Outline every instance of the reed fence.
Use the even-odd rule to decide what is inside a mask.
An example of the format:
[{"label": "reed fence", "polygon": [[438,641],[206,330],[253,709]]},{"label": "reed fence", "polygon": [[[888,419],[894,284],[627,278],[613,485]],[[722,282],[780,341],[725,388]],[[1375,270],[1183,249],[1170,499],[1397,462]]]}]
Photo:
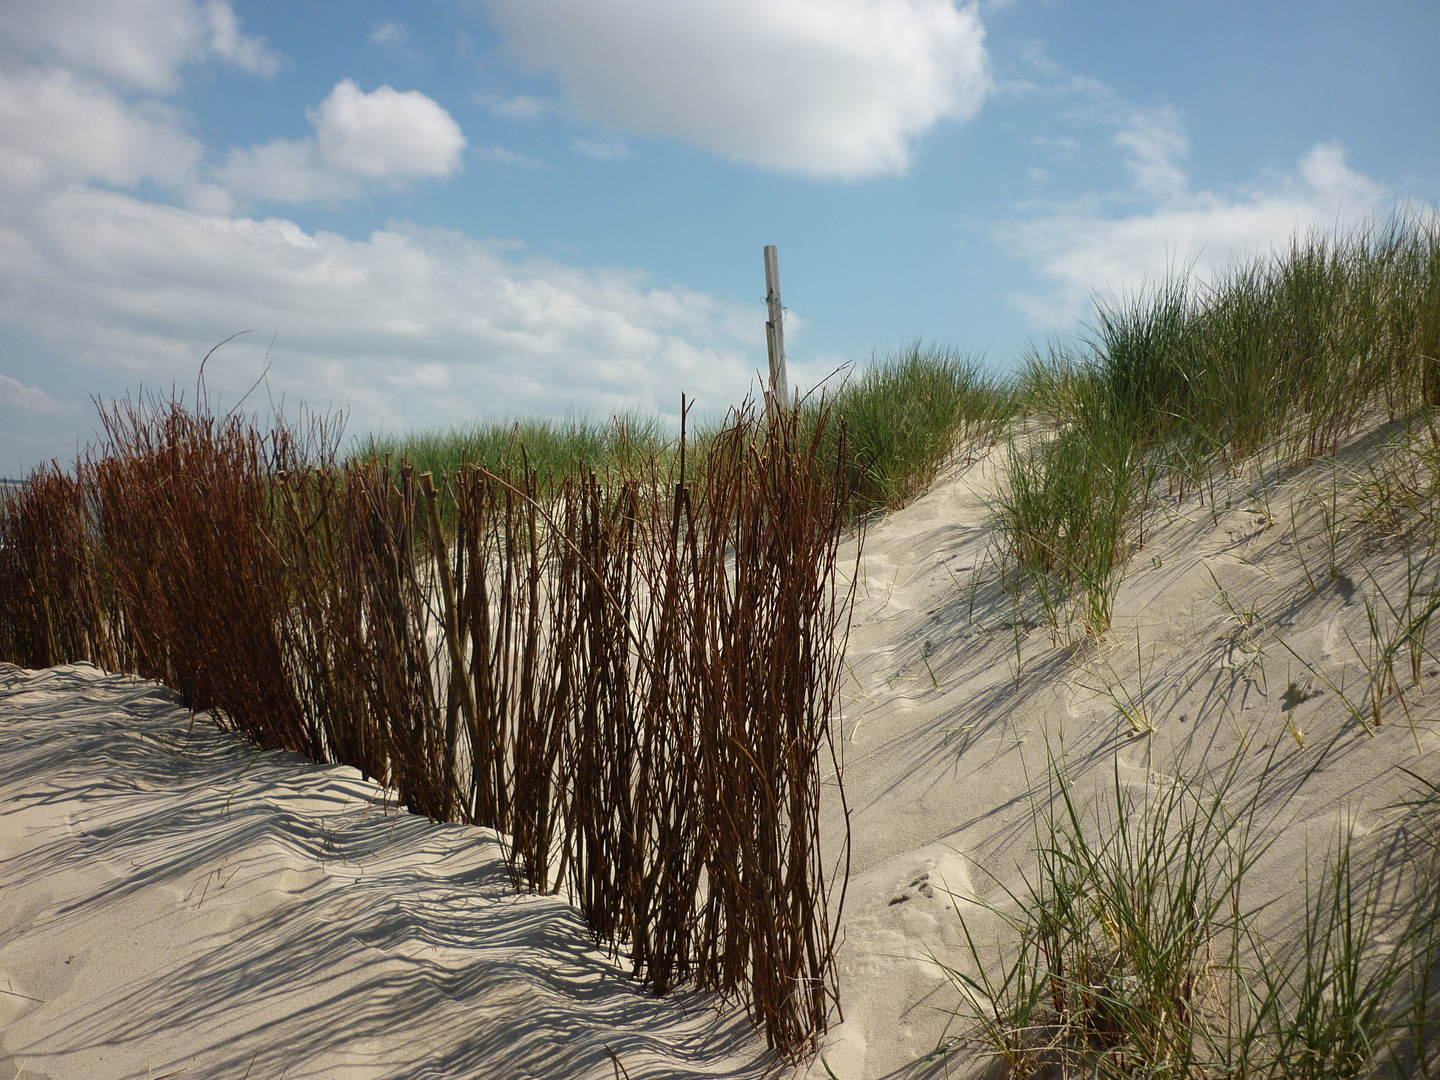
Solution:
[{"label": "reed fence", "polygon": [[791,1057],[813,1046],[839,1005],[834,951],[848,870],[848,835],[820,836],[821,785],[841,783],[833,723],[855,575],[836,572],[848,492],[819,453],[827,420],[736,410],[698,463],[651,458],[614,475],[572,475],[544,483],[528,467],[501,474],[473,465],[433,476],[387,460],[340,463],[322,426],[303,433],[190,411],[172,401],[113,406],[104,414],[106,441],[68,475],[52,465],[0,499],[0,657],[33,668],[78,659],[160,680],[259,744],[354,766],[385,784],[410,811],[496,830],[518,890],[569,893],[593,934],[658,994],[682,982],[744,1001],[772,1047]]}]

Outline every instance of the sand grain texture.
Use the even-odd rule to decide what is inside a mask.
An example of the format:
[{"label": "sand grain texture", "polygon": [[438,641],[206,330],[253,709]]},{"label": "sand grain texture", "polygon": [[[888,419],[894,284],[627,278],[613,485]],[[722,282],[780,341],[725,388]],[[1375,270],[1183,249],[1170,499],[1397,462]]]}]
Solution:
[{"label": "sand grain texture", "polygon": [[[1321,462],[1264,493],[1236,481],[1215,513],[1195,498],[1162,502],[1118,585],[1112,629],[1098,645],[1075,624],[1053,632],[1033,595],[1018,604],[1001,586],[988,512],[1002,481],[1004,446],[952,466],[926,495],[872,525],[865,538],[844,686],[844,777],[853,833],[853,874],[846,902],[840,966],[845,1023],[833,1028],[808,1077],[841,1079],[978,1075],[987,1060],[961,1051],[915,1068],[939,1043],[966,1028],[954,1015],[962,1001],[936,962],[967,970],[960,914],[980,944],[1011,940],[988,903],[1013,912],[1004,895],[1034,879],[1035,810],[1050,802],[1050,761],[1062,759],[1081,800],[1104,799],[1119,783],[1140,795],[1162,792],[1178,772],[1192,778],[1242,756],[1236,803],[1264,785],[1259,815],[1274,843],[1248,879],[1248,904],[1264,905],[1260,928],[1274,942],[1291,941],[1303,916],[1306,875],[1316,882],[1342,826],[1354,824],[1357,852],[1383,854],[1416,783],[1399,768],[1440,779],[1440,736],[1435,729],[1440,666],[1427,659],[1421,685],[1405,690],[1413,726],[1393,694],[1385,702],[1385,723],[1374,736],[1361,730],[1325,678],[1357,702],[1364,697],[1365,668],[1353,645],[1368,641],[1365,589],[1404,597],[1405,563],[1394,540],[1356,537],[1339,552],[1350,576],[1307,583],[1298,550],[1313,573],[1327,561],[1309,492],[1327,482],[1334,463]],[[1141,699],[1155,732],[1136,736],[1116,704]],[[1304,748],[1287,732],[1287,720],[1303,731]],[[1282,641],[1314,667],[1313,672],[1294,659]],[[1287,694],[1292,682],[1314,696]],[[1386,901],[1403,911],[1404,896]]]},{"label": "sand grain texture", "polygon": [[559,898],[514,895],[494,835],[397,812],[353,768],[316,766],[286,752],[262,752],[184,710],[164,687],[77,664],[36,673],[0,666],[0,1077],[65,1080],[167,1076],[276,1078],[483,1077],[612,1077],[611,1047],[632,1077],[759,1076],[767,1059],[744,1017],[693,995],[660,1000],[645,995],[590,942],[577,911]]}]

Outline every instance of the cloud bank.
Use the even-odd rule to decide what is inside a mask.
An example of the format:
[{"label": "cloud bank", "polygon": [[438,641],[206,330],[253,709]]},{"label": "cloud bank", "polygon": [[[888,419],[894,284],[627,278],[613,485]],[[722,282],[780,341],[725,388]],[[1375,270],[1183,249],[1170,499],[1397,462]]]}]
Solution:
[{"label": "cloud bank", "polygon": [[77,363],[123,373],[150,386],[193,383],[195,367],[208,348],[237,330],[256,329],[255,339],[226,347],[207,366],[207,382],[231,396],[254,380],[271,333],[276,332],[272,384],[316,407],[349,406],[363,426],[448,425],[459,418],[565,407],[605,414],[626,407],[676,413],[681,388],[719,408],[745,393],[751,373],[741,340],[759,335],[753,314],[695,292],[657,287],[635,272],[575,269],[541,259],[516,261],[487,244],[454,232],[399,224],[358,241],[327,232],[308,233],[287,220],[218,216],[149,203],[121,193],[71,189],[46,199],[23,231],[9,222],[0,232],[0,320],[21,327]]},{"label": "cloud bank", "polygon": [[122,89],[156,93],[175,91],[180,85],[182,67],[216,57],[235,68],[267,77],[276,73],[284,60],[261,38],[242,34],[230,4],[217,0],[199,4],[188,0],[42,0],[38,2],[5,4],[5,32],[0,37],[0,56],[56,63],[100,77]]},{"label": "cloud bank", "polygon": [[98,181],[127,187],[149,179],[169,188],[185,188],[198,183],[197,171],[204,147],[180,128],[171,110],[156,102],[131,105],[110,87],[88,76],[64,69],[24,67],[0,71],[0,183],[12,188],[37,189],[60,183]]},{"label": "cloud bank", "polygon": [[[1192,191],[1182,163],[1191,151],[1182,119],[1174,109],[1122,110],[1112,142],[1121,150],[1132,182],[1128,190],[1047,207],[995,229],[994,241],[1029,263],[1053,288],[1013,293],[1009,299],[1042,329],[1067,328],[1089,316],[1095,297],[1128,296],[1177,272],[1189,271],[1206,281],[1236,263],[1287,247],[1294,237],[1317,231],[1331,233],[1363,225],[1395,204],[1393,192],[1348,166],[1342,146],[1319,142],[1291,169],[1233,189]],[[1115,213],[1115,207],[1135,208],[1128,213]]]},{"label": "cloud bank", "polygon": [[700,5],[668,0],[483,0],[507,47],[531,67],[554,74],[571,106],[594,121],[633,132],[673,137],[743,162],[798,175],[848,179],[905,171],[916,140],[942,120],[969,120],[980,108],[992,84],[984,28],[975,5],[958,6],[951,0],[712,0]]},{"label": "cloud bank", "polygon": [[[307,113],[314,136],[228,150],[203,145],[168,99],[195,65],[222,64],[265,78],[282,60],[263,40],[244,33],[230,6],[213,0],[79,0],[8,7],[0,62],[0,327],[12,343],[0,381],[0,475],[74,449],[94,423],[89,394],[194,386],[198,362],[212,346],[239,331],[254,330],[216,353],[205,370],[216,403],[234,404],[261,372],[271,338],[269,389],[289,405],[349,409],[351,432],[431,426],[530,412],[643,410],[675,414],[682,388],[708,408],[724,408],[748,391],[763,334],[760,314],[701,293],[658,285],[636,271],[578,267],[524,255],[524,247],[398,221],[360,238],[304,229],[283,217],[236,211],[256,204],[358,198],[370,190],[453,177],[462,167],[467,141],[458,123],[439,103],[419,92],[384,85],[368,92],[347,77]],[[496,148],[481,155],[530,167],[540,163]]]}]

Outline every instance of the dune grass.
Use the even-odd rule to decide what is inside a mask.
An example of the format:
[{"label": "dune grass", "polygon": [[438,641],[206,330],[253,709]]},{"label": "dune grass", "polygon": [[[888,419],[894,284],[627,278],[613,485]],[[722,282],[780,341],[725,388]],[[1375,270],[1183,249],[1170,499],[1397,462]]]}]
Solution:
[{"label": "dune grass", "polygon": [[479,464],[496,473],[519,472],[526,466],[538,472],[542,487],[566,477],[579,477],[591,471],[602,475],[609,471],[622,471],[654,455],[667,460],[676,441],[664,419],[658,416],[622,415],[603,423],[587,417],[574,417],[561,421],[539,418],[477,423],[470,426],[386,436],[370,436],[362,441],[353,456],[364,459],[388,458],[396,465],[406,461],[418,471],[451,472],[467,464]]},{"label": "dune grass", "polygon": [[[824,445],[832,460],[840,457],[840,423],[844,428],[844,470],[858,513],[898,509],[924,489],[961,442],[971,439],[987,439],[996,436],[1013,411],[1013,395],[1008,383],[985,371],[978,361],[950,347],[916,342],[872,359],[870,364],[853,372],[833,393],[823,395],[833,414]],[[812,414],[818,413],[818,400],[806,404]]]},{"label": "dune grass", "polygon": [[1031,356],[1022,381],[1032,407],[1043,412],[1045,398],[1055,402],[1050,414],[1113,442],[1117,433],[1166,450],[1180,463],[1191,446],[1238,459],[1278,443],[1293,462],[1329,453],[1377,403],[1395,415],[1440,402],[1440,227],[1434,220],[1398,218],[1388,224],[1337,237],[1315,234],[1293,243],[1287,252],[1242,264],[1208,284],[1180,274],[1132,297],[1098,305],[1091,334],[1076,347],[1057,346],[1044,361]]},{"label": "dune grass", "polygon": [[[1436,654],[1426,632],[1440,605],[1434,562],[1440,529],[1440,225],[1433,219],[1403,218],[1341,237],[1310,236],[1277,256],[1249,262],[1207,284],[1181,274],[1133,297],[1099,305],[1088,337],[1031,352],[1016,374],[1005,478],[993,509],[1001,561],[1015,592],[1030,588],[1058,626],[1058,596],[1075,596],[1086,635],[1105,637],[1119,575],[1145,540],[1146,524],[1162,501],[1176,509],[1192,495],[1217,519],[1237,493],[1272,492],[1276,477],[1328,458],[1330,482],[1290,507],[1294,547],[1312,592],[1328,577],[1356,591],[1369,628],[1349,644],[1368,676],[1362,701],[1339,695],[1362,730],[1378,730],[1384,705],[1395,701],[1412,717],[1406,694]],[[969,936],[965,970],[951,969],[969,1028],[959,1042],[992,1054],[1010,1075],[1285,1077],[1431,1076],[1439,1069],[1435,985],[1440,944],[1440,862],[1436,858],[1440,799],[1429,782],[1394,836],[1407,853],[1363,846],[1342,826],[1320,871],[1304,881],[1304,912],[1290,940],[1262,940],[1258,907],[1247,906],[1245,880],[1274,834],[1275,823],[1256,819],[1264,776],[1238,786],[1236,764],[1138,793],[1117,783],[1106,799],[1080,807],[1062,761],[1053,763],[1048,799],[1035,805],[1034,870],[992,910],[1009,929],[999,955]],[[1387,593],[1364,559],[1381,551],[1405,561],[1398,593]],[[1352,438],[1379,425],[1384,438],[1357,454],[1345,449]],[[1305,520],[1324,549],[1310,560],[1296,518]]]},{"label": "dune grass", "polygon": [[1062,1075],[1091,1072],[1098,1076],[1162,1075],[1187,1076],[1230,1072],[1230,1049],[1224,1038],[1237,989],[1216,978],[1234,959],[1247,913],[1238,908],[1240,884],[1263,850],[1251,841],[1259,797],[1231,807],[1238,762],[1208,787],[1184,781],[1138,795],[1122,784],[1117,763],[1110,799],[1082,807],[1062,761],[1051,762],[1049,798],[1034,808],[1036,866],[1020,893],[1008,894],[1008,910],[996,908],[1015,940],[998,964],[981,951],[957,903],[975,975],[946,968],[968,1007],[981,1049],[1004,1061],[1011,1076],[1023,1079],[1055,1069]]},{"label": "dune grass", "polygon": [[[1204,771],[1138,793],[1121,782],[1118,763],[1109,797],[1082,806],[1062,760],[1052,760],[1047,797],[1035,806],[1035,863],[1022,888],[991,909],[1008,929],[1010,940],[995,957],[972,936],[964,909],[957,900],[968,970],[941,964],[960,994],[966,1031],[936,1049],[936,1059],[966,1046],[993,1057],[1017,1080],[1041,1075],[1119,1077],[1271,1077],[1299,1080],[1369,1076],[1387,1070],[1396,1076],[1431,1076],[1437,1067],[1433,983],[1440,922],[1433,899],[1440,891],[1435,825],[1440,816],[1435,787],[1424,784],[1407,820],[1415,855],[1396,864],[1356,852],[1353,830],[1342,827],[1319,873],[1304,882],[1306,908],[1295,938],[1284,942],[1264,941],[1255,929],[1260,907],[1248,899],[1247,878],[1273,842],[1275,822],[1265,817],[1264,783],[1244,785],[1240,755],[1207,778]],[[1384,901],[1398,886],[1421,901],[1398,909]]]},{"label": "dune grass", "polygon": [[[832,387],[824,386],[801,402],[801,414],[807,431],[820,436],[819,450],[829,474],[837,475],[851,494],[852,513],[897,509],[923,489],[961,441],[995,435],[1010,415],[1012,398],[1008,384],[983,370],[979,362],[947,347],[917,342],[877,356]],[[465,464],[479,464],[496,473],[528,467],[538,473],[541,485],[590,472],[623,474],[638,462],[658,462],[664,470],[677,465],[681,434],[661,416],[625,415],[603,423],[589,418],[512,420],[479,423],[469,427],[363,439],[353,456],[363,460],[388,458],[397,470],[403,461],[418,471],[453,471]],[[688,477],[698,476],[721,425],[703,421],[689,423],[686,438]],[[824,416],[824,431],[816,431]]]},{"label": "dune grass", "polygon": [[1014,382],[1017,412],[1041,421],[1041,433],[1012,441],[1008,484],[995,509],[1007,554],[1024,577],[1042,576],[1085,588],[1093,632],[1104,634],[1104,584],[1142,543],[1145,514],[1162,479],[1169,495],[1197,492],[1214,506],[1215,479],[1234,476],[1250,461],[1287,468],[1334,453],[1365,421],[1399,419],[1426,438],[1405,440],[1408,455],[1392,460],[1373,486],[1382,512],[1434,506],[1434,470],[1422,444],[1440,444],[1440,226],[1434,219],[1404,218],[1342,236],[1298,238],[1286,252],[1245,263],[1207,284],[1181,274],[1128,298],[1098,304],[1089,336],[1027,355]]}]

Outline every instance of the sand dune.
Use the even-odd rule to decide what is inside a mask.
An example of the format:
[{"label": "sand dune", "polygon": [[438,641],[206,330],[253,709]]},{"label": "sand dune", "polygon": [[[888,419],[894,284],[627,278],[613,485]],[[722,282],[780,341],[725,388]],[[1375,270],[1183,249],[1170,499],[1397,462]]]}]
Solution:
[{"label": "sand dune", "polygon": [[696,996],[658,1000],[638,992],[623,971],[592,946],[577,911],[559,898],[514,895],[494,835],[395,812],[377,788],[347,767],[320,767],[285,752],[258,753],[243,740],[190,716],[164,687],[78,665],[36,672],[0,667],[0,1076],[36,1078],[209,1077],[612,1077],[612,1050],[632,1077],[759,1076],[768,1058],[743,1017]]},{"label": "sand dune", "polygon": [[[974,899],[1000,905],[1034,873],[1035,809],[1049,802],[1049,761],[1061,758],[1081,797],[1103,797],[1119,781],[1135,791],[1159,790],[1179,771],[1190,777],[1242,757],[1237,801],[1264,785],[1261,814],[1273,844],[1250,878],[1249,902],[1262,906],[1264,930],[1275,942],[1293,941],[1304,908],[1306,868],[1316,877],[1342,826],[1352,823],[1369,851],[1397,842],[1392,826],[1418,785],[1399,766],[1434,780],[1440,773],[1440,736],[1434,722],[1440,666],[1426,659],[1421,686],[1407,691],[1412,723],[1392,696],[1378,734],[1366,734],[1325,679],[1354,701],[1363,700],[1366,677],[1361,656],[1369,639],[1365,595],[1405,595],[1405,563],[1395,543],[1357,533],[1341,542],[1342,574],[1333,582],[1323,570],[1329,557],[1311,494],[1348,462],[1323,463],[1264,491],[1235,482],[1214,514],[1195,497],[1163,505],[1117,589],[1112,630],[1098,646],[1074,626],[1053,633],[1034,600],[1018,606],[1001,588],[986,520],[1005,452],[1001,448],[955,468],[923,498],[873,526],[866,540],[846,678],[844,776],[853,832],[854,872],[846,902],[841,988],[847,1021],[834,1029],[809,1076],[850,1078],[913,1075],[904,1068],[964,1028],[954,1015],[962,1000],[936,963],[965,968],[960,913],[981,942],[1006,938],[999,919]],[[956,1052],[918,1074],[961,1075],[984,1062]],[[1137,736],[1116,706],[1142,700],[1155,732]],[[1302,554],[1318,586],[1306,581]]]},{"label": "sand dune", "polygon": [[[352,770],[261,752],[187,714],[162,687],[76,665],[39,673],[0,668],[0,1078],[196,1076],[305,1077],[616,1076],[612,1049],[630,1077],[759,1076],[773,1063],[741,1015],[694,996],[657,1001],[637,993],[620,968],[591,946],[578,914],[561,899],[513,895],[493,835],[400,814]],[[1267,935],[1293,939],[1306,888],[1344,825],[1368,853],[1386,852],[1414,778],[1440,776],[1440,740],[1430,716],[1440,670],[1428,660],[1403,705],[1391,695],[1377,733],[1361,729],[1344,702],[1364,699],[1367,597],[1403,595],[1406,565],[1394,544],[1355,534],[1337,548],[1338,574],[1314,573],[1329,557],[1313,497],[1331,463],[1264,490],[1233,483],[1221,508],[1173,498],[1163,505],[1116,593],[1113,626],[1103,643],[1010,598],[998,580],[987,516],[1003,450],[955,466],[921,500],[872,525],[865,542],[844,690],[844,770],[854,843],[841,961],[844,1015],[805,1076],[895,1077],[957,1030],[958,995],[937,963],[964,966],[960,915],[979,940],[999,940],[1004,928],[991,910],[1033,865],[1035,809],[1048,801],[1051,762],[1060,760],[1083,797],[1121,785],[1141,793],[1239,758],[1238,796],[1258,791],[1271,845],[1249,881]],[[961,1052],[930,1071],[970,1072],[984,1061]],[[1121,714],[1129,701],[1155,730],[1138,735]]]}]

